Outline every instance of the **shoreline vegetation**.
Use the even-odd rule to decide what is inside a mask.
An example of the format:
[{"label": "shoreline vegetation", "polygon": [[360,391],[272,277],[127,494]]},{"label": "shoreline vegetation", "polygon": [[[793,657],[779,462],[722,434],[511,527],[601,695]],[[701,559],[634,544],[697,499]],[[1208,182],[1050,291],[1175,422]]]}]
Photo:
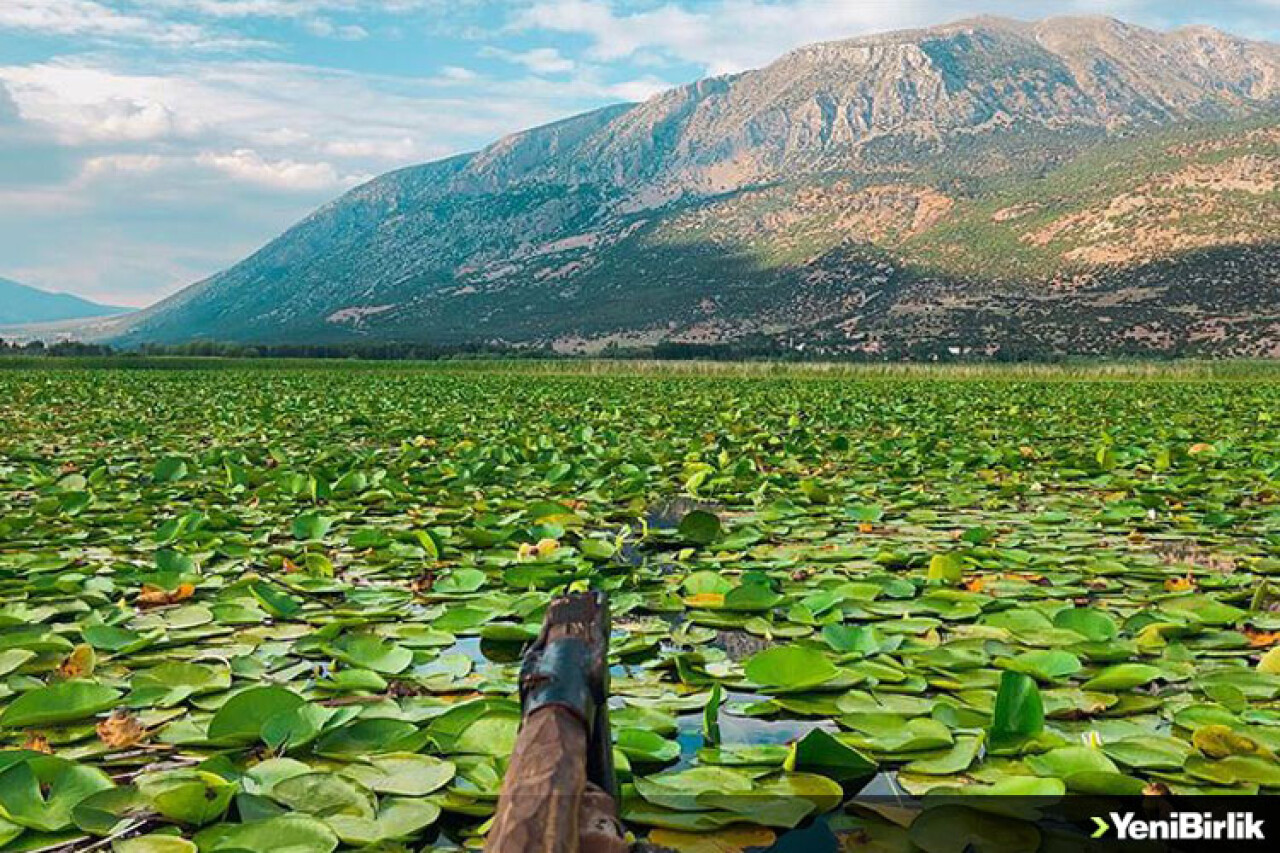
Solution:
[{"label": "shoreline vegetation", "polygon": [[23,341],[7,340],[0,333],[0,363],[10,363],[15,359],[99,359],[121,364],[189,359],[205,364],[214,361],[292,361],[510,363],[590,364],[698,364],[802,366],[807,370],[920,368],[942,365],[998,368],[1002,367],[1122,370],[1127,373],[1139,368],[1144,374],[1183,372],[1191,364],[1195,373],[1222,371],[1207,365],[1236,365],[1225,372],[1236,373],[1243,364],[1251,372],[1280,369],[1280,359],[1257,357],[1221,357],[1191,349],[1117,351],[1104,354],[1066,353],[1049,349],[1005,350],[988,353],[974,347],[958,347],[934,341],[876,353],[833,353],[755,343],[711,344],[662,343],[648,347],[625,348],[610,346],[597,353],[564,353],[545,346],[523,346],[497,342],[442,344],[404,342],[286,343],[237,343],[200,340],[179,344],[146,344],[121,349],[105,343]]},{"label": "shoreline vegetation", "polygon": [[148,354],[108,351],[104,352],[49,352],[35,354],[0,351],[0,371],[30,369],[54,371],[83,369],[180,371],[189,370],[239,370],[258,371],[343,370],[501,373],[558,376],[688,376],[693,377],[879,380],[1064,381],[1193,381],[1280,382],[1280,361],[1245,359],[1206,360],[1072,359],[1008,363],[971,361],[935,362],[884,362],[670,359],[652,358],[514,357],[510,355],[457,354],[438,358],[379,358],[270,355],[266,356]]}]

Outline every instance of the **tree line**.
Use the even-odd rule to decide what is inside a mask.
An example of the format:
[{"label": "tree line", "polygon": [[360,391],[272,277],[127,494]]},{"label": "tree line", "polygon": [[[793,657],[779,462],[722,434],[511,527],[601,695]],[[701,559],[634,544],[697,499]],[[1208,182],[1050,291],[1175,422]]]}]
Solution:
[{"label": "tree line", "polygon": [[[513,346],[495,343],[472,343],[449,345],[403,342],[306,344],[246,344],[210,341],[197,341],[179,344],[148,344],[118,349],[107,344],[64,341],[48,344],[41,341],[19,342],[0,340],[0,356],[64,358],[157,358],[284,359],[390,361],[435,361],[455,359],[481,360],[486,359],[521,360],[571,359],[581,357],[558,352],[547,346]],[[1038,346],[1006,345],[992,353],[966,348],[960,349],[946,342],[926,341],[886,344],[878,353],[860,352],[820,343],[798,347],[768,337],[713,344],[666,342],[644,347],[619,347],[613,344],[590,357],[614,360],[645,359],[676,361],[752,361],[880,363],[1057,363],[1081,358]],[[1182,349],[1155,352],[1136,344],[1105,355],[1111,357],[1161,360],[1194,357],[1196,353]]]}]

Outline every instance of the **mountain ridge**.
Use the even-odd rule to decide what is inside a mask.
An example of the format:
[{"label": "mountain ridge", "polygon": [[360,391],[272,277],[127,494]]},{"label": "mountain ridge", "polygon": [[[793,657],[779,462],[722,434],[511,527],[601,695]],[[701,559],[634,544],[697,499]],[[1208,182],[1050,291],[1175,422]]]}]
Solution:
[{"label": "mountain ridge", "polygon": [[[1123,219],[1123,205],[1152,207],[1151,195],[1181,194],[1171,214],[1189,220],[1193,204],[1210,205],[1212,226],[1174,225],[1150,240],[1150,251],[1124,259],[1133,266],[1232,244],[1232,219],[1256,201],[1264,214],[1275,211],[1275,140],[1231,142],[1232,136],[1270,128],[1280,110],[1280,47],[1203,28],[1158,32],[1110,19],[1062,18],[1037,22],[985,19],[810,45],[790,52],[765,68],[679,86],[640,104],[611,106],[506,137],[480,151],[388,173],[323,207],[251,257],[118,325],[115,337],[126,343],[205,337],[237,341],[394,339],[439,342],[498,341],[573,349],[571,341],[678,340],[788,334],[785,322],[759,322],[759,316],[794,314],[817,296],[794,283],[812,280],[818,269],[830,294],[823,310],[845,310],[867,296],[860,283],[881,260],[830,266],[831,252],[852,259],[887,253],[897,265],[919,270],[937,267],[957,281],[970,281],[968,233],[1005,246],[992,265],[1003,268],[1028,255],[1026,287],[1037,288],[1065,275],[1112,269],[1107,246],[1076,245],[1054,257],[1040,251]],[[1010,185],[1018,188],[1006,209],[1039,205],[1040,182],[1099,151],[1151,179],[1145,196],[1105,160],[1097,168],[1097,211],[1062,210],[1065,225],[1046,222],[1038,236],[1003,233],[971,217]],[[1194,154],[1203,172],[1178,178],[1176,156],[1143,148],[1142,141],[1177,133],[1222,139],[1227,148]],[[749,211],[694,245],[673,233],[674,223],[736,204]],[[929,234],[957,234],[954,246],[931,246]],[[701,279],[689,281],[675,261],[697,267]],[[1015,231],[1020,217],[1007,214],[1003,231]],[[763,267],[749,262],[752,252],[768,257]],[[929,333],[903,330],[903,341]]]},{"label": "mountain ridge", "polygon": [[132,309],[104,305],[69,294],[42,290],[0,276],[0,326],[11,326],[105,317],[126,313]]}]

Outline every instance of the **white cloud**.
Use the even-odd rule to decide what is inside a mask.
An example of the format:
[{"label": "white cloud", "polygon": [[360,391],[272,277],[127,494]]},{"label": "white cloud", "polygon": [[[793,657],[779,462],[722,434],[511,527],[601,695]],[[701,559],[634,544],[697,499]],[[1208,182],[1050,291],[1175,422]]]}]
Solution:
[{"label": "white cloud", "polygon": [[19,105],[26,120],[50,127],[60,143],[73,145],[116,140],[135,142],[196,135],[206,128],[205,123],[177,106],[182,97],[165,78],[153,76],[124,76],[95,68],[59,63],[0,68],[0,83],[4,83]]},{"label": "white cloud", "polygon": [[413,160],[417,154],[418,146],[411,137],[404,137],[398,140],[353,140],[330,142],[324,146],[325,152],[336,157],[366,160],[379,160],[395,162],[405,162]]},{"label": "white cloud", "polygon": [[218,19],[265,18],[299,19],[307,18],[317,13],[351,13],[375,11],[398,13],[422,9],[443,8],[439,0],[129,0],[134,6],[170,11],[181,11]]},{"label": "white cloud", "polygon": [[533,72],[540,74],[561,74],[573,71],[578,66],[573,60],[563,56],[556,48],[538,48],[520,52],[491,46],[482,49],[481,56],[501,59],[505,61],[523,66]]},{"label": "white cloud", "polygon": [[607,88],[610,95],[623,101],[636,102],[644,101],[671,88],[671,84],[654,76],[648,76],[643,78],[623,82],[611,85]]},{"label": "white cloud", "polygon": [[83,128],[89,139],[97,141],[129,141],[136,142],[165,139],[176,136],[193,136],[201,129],[198,122],[185,120],[163,104],[122,99],[112,99],[87,109],[84,115],[90,122]]},{"label": "white cloud", "polygon": [[478,79],[480,75],[470,69],[460,66],[452,65],[441,68],[441,76],[445,81],[454,82],[470,82]]},{"label": "white cloud", "polygon": [[346,41],[360,41],[369,37],[368,31],[362,26],[352,24],[344,25],[336,24],[327,18],[320,17],[310,19],[304,22],[304,27],[312,34],[322,38],[328,38]]},{"label": "white cloud", "polygon": [[352,176],[341,176],[333,164],[326,162],[302,162],[286,159],[272,161],[264,159],[258,152],[250,149],[238,149],[229,153],[208,153],[200,155],[197,161],[201,164],[217,170],[235,180],[288,191],[318,191],[352,186],[368,179],[368,175]]},{"label": "white cloud", "polygon": [[20,112],[16,102],[13,98],[4,84],[0,81],[0,127],[11,125],[16,125],[21,119]]},{"label": "white cloud", "polygon": [[92,157],[85,162],[76,182],[77,186],[82,187],[99,179],[155,173],[170,163],[171,159],[157,154],[116,154]]},{"label": "white cloud", "polygon": [[262,44],[254,40],[215,34],[198,25],[125,12],[94,0],[4,0],[0,5],[0,29],[69,37],[83,37],[109,41],[139,42],[164,46],[224,50]]}]

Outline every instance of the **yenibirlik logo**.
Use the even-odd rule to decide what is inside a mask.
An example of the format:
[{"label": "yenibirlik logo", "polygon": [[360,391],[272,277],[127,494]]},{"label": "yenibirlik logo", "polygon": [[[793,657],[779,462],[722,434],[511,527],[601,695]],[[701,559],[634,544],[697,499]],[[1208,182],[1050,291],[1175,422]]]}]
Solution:
[{"label": "yenibirlik logo", "polygon": [[1097,828],[1092,837],[1100,838],[1114,827],[1117,840],[1158,840],[1181,841],[1212,840],[1253,841],[1266,840],[1263,831],[1264,821],[1248,812],[1231,812],[1219,818],[1208,812],[1173,812],[1159,819],[1144,819],[1133,813],[1109,812],[1110,823],[1099,817],[1092,818]]}]

